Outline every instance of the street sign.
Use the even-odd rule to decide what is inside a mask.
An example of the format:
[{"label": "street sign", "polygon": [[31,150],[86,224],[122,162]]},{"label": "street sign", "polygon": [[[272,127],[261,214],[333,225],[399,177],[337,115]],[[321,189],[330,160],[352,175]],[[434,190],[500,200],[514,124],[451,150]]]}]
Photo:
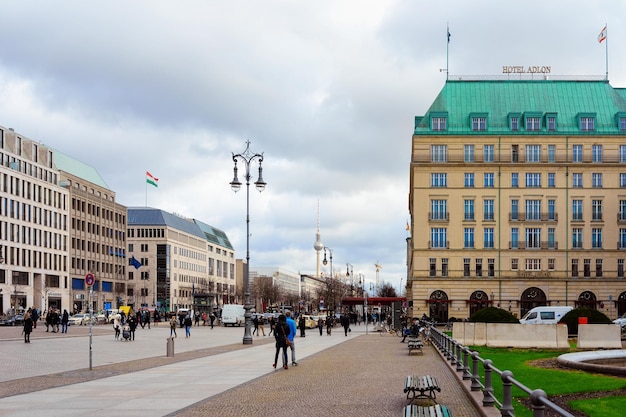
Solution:
[{"label": "street sign", "polygon": [[85,281],[86,285],[90,287],[94,285],[95,281],[95,278],[92,273],[88,273],[85,277]]}]

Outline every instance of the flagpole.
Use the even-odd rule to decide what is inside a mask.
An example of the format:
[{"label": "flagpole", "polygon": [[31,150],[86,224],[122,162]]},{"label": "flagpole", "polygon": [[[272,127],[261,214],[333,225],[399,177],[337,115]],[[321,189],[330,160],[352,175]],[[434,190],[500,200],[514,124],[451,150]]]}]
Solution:
[{"label": "flagpole", "polygon": [[146,209],[148,206],[147,202],[148,198],[147,196],[148,192],[147,193],[148,187],[147,188],[148,183],[146,178],[145,185],[145,205]]},{"label": "flagpole", "polygon": [[446,82],[449,78],[449,46],[450,40],[449,23],[447,23],[447,35],[446,57]]},{"label": "flagpole", "polygon": [[608,24],[605,24],[606,29],[605,38],[605,55],[606,65],[605,80],[608,81],[608,56]]}]

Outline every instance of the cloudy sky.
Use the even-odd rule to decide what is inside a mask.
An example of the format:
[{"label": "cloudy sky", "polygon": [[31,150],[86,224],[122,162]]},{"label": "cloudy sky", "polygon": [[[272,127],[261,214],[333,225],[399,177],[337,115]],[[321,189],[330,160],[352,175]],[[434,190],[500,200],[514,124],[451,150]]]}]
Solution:
[{"label": "cloudy sky", "polygon": [[[603,76],[605,72],[605,45],[597,42],[599,31],[608,22],[609,78],[614,87],[626,87],[626,2],[552,1],[495,1],[323,0],[311,2],[234,0],[142,1],[1,1],[0,50],[0,124],[96,167],[123,205],[156,207],[209,223],[227,233],[241,259],[246,257],[246,191],[234,194],[228,185],[232,178],[232,152],[243,152],[249,139],[252,151],[265,153],[263,167],[267,190],[260,194],[252,187],[250,196],[251,262],[253,266],[278,266],[293,272],[314,273],[316,268],[314,247],[319,202],[322,243],[333,250],[334,269],[345,272],[347,262],[370,283],[376,281],[375,262],[383,266],[379,278],[399,288],[406,279],[406,249],[410,150],[414,116],[424,114],[445,83],[447,23],[452,35],[449,47],[449,77],[502,75],[502,65],[551,66],[553,75]],[[146,191],[145,170],[159,177],[159,188]]]}]

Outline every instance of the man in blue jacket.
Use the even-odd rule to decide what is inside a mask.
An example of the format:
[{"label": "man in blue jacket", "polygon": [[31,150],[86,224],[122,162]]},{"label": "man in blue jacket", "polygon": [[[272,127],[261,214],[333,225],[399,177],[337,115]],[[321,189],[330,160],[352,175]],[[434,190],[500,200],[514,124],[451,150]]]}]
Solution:
[{"label": "man in blue jacket", "polygon": [[290,330],[289,332],[288,339],[290,340],[291,344],[290,348],[291,350],[292,366],[297,366],[295,351],[295,343],[294,338],[297,331],[297,327],[295,322],[291,315],[291,311],[286,311],[286,320]]}]

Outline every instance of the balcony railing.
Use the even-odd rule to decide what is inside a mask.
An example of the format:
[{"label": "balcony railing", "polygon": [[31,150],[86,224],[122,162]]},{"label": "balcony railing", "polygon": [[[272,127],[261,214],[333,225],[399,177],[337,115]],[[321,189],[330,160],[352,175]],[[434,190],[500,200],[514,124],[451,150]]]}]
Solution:
[{"label": "balcony railing", "polygon": [[437,212],[433,213],[434,212],[429,212],[429,221],[449,221],[449,212],[441,213]]},{"label": "balcony railing", "polygon": [[[449,249],[449,241],[443,242],[433,242],[438,245],[436,246],[434,246],[432,241],[429,241],[428,244],[429,249]],[[445,244],[445,246],[440,246],[443,244]]]},{"label": "balcony railing", "polygon": [[444,157],[436,157],[426,152],[414,155],[413,160],[414,163],[428,163],[439,164],[444,163],[491,164],[489,163],[498,164],[562,164],[566,163],[573,164],[626,164],[626,160],[621,160],[620,155],[605,155],[598,161],[594,161],[592,155],[584,154],[579,161],[573,161],[572,155],[566,155],[558,152],[552,159],[548,156],[547,152],[543,152],[539,159],[535,161],[533,156],[530,157],[523,152],[514,152],[509,150],[485,160],[484,155],[476,153],[471,161],[467,161],[463,152],[448,152]]},{"label": "balcony railing", "polygon": [[549,213],[541,212],[543,213],[521,212],[509,212],[509,221],[528,221],[547,222],[558,221],[558,213],[553,213],[547,212]]},{"label": "balcony railing", "polygon": [[518,242],[509,241],[509,249],[532,250],[541,250],[539,249],[548,250],[558,250],[558,242],[541,241],[538,245],[534,244],[533,246],[529,246],[529,242],[523,241],[516,241]]}]

